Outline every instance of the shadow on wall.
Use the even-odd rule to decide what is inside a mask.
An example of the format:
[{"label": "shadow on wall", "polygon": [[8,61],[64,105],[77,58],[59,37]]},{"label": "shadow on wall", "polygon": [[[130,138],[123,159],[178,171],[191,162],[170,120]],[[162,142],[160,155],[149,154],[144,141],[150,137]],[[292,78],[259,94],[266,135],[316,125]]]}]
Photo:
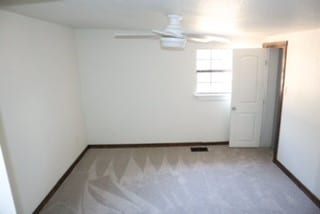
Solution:
[{"label": "shadow on wall", "polygon": [[16,213],[15,203],[17,207],[17,198],[15,193],[14,195],[15,200],[13,200],[13,195],[12,191],[13,189],[16,194],[15,188],[14,181],[12,170],[11,171],[12,167],[10,160],[9,153],[8,155],[7,143],[2,117],[1,110],[0,113],[0,190],[1,188],[0,195],[0,208],[1,214],[3,210],[5,214],[6,213]]}]

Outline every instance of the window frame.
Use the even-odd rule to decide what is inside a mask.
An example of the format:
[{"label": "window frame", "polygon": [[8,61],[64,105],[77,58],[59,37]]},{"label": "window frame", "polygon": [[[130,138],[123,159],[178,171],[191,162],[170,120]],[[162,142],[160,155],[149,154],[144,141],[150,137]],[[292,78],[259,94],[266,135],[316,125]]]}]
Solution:
[{"label": "window frame", "polygon": [[[204,92],[198,91],[198,83],[199,85],[198,77],[198,73],[210,73],[211,75],[216,72],[231,72],[231,76],[232,74],[232,58],[231,61],[231,65],[230,69],[212,69],[212,64],[211,64],[213,61],[220,60],[218,59],[213,57],[213,55],[212,55],[214,51],[225,50],[229,50],[232,54],[232,49],[228,48],[213,48],[209,49],[197,49],[195,62],[198,63],[198,61],[208,61],[210,62],[210,69],[205,70],[198,70],[196,65],[196,86],[194,94],[197,98],[203,99],[218,100],[224,100],[229,99],[231,98],[232,90],[232,82],[229,84],[231,84],[231,88],[230,92]],[[210,51],[210,58],[203,59],[199,58],[198,57],[198,51],[201,50]],[[213,84],[211,77],[209,82],[207,83]]]}]

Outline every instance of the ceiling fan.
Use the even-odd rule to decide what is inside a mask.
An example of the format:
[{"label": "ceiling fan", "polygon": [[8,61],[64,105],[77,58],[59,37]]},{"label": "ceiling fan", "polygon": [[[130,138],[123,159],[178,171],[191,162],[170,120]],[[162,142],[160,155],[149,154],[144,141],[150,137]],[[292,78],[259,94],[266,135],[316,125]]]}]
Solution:
[{"label": "ceiling fan", "polygon": [[231,41],[224,36],[213,34],[193,33],[183,32],[181,25],[182,17],[178,15],[168,15],[169,23],[167,27],[163,31],[159,30],[152,30],[152,34],[114,34],[115,38],[131,39],[135,39],[139,38],[144,39],[160,38],[160,43],[163,48],[172,48],[183,49],[185,46],[187,40],[204,43],[210,42],[214,42],[227,43]]}]

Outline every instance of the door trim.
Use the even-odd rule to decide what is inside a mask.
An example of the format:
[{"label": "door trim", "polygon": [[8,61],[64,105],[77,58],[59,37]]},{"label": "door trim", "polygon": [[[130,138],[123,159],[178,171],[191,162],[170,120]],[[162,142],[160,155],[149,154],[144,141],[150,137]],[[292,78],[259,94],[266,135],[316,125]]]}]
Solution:
[{"label": "door trim", "polygon": [[281,70],[280,85],[278,93],[279,99],[278,107],[277,105],[276,107],[278,114],[276,120],[277,127],[275,131],[275,139],[273,143],[274,147],[273,161],[277,161],[278,148],[279,144],[280,129],[281,123],[281,119],[283,104],[284,92],[286,67],[287,49],[288,45],[288,41],[276,41],[278,42],[273,42],[263,43],[263,48],[278,48],[282,49],[282,61]]},{"label": "door trim", "polygon": [[287,53],[288,41],[279,41],[281,42],[277,42],[263,43],[263,48],[281,48],[283,51],[282,57],[281,78],[281,79],[278,97],[279,95],[279,102],[277,107],[278,113],[278,115],[276,119],[277,121],[276,135],[274,150],[273,162],[297,185],[298,189],[299,188],[304,192],[307,197],[313,201],[316,206],[320,208],[320,199],[312,192],[297,178],[277,159],[278,148],[279,144],[279,140],[281,121],[282,109],[283,105],[284,91],[285,82],[286,64]]}]

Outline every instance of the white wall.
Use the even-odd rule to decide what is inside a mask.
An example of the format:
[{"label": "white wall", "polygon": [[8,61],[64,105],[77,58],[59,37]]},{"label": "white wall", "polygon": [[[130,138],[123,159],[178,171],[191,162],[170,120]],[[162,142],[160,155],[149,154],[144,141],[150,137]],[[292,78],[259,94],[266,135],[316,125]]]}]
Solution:
[{"label": "white wall", "polygon": [[320,132],[320,83],[320,29],[318,30],[281,35],[270,38],[269,41],[275,41],[288,40],[288,48],[285,85],[286,89],[283,108],[278,156],[278,160],[286,167],[320,199]]},{"label": "white wall", "polygon": [[[151,143],[174,142],[215,141],[226,141],[230,138],[228,133],[229,125],[229,101],[206,101],[200,100],[193,96],[196,87],[195,56],[196,48],[211,48],[215,45],[197,45],[193,43],[188,43],[185,51],[170,51],[161,49],[158,40],[142,40],[114,39],[112,34],[116,31],[100,30],[89,30],[77,30],[78,53],[80,68],[83,100],[89,144]],[[236,47],[261,47],[261,43],[254,41],[238,41],[231,46]]]},{"label": "white wall", "polygon": [[15,200],[19,213],[31,213],[41,201],[65,171],[85,147],[84,126],[80,109],[80,100],[74,34],[72,30],[65,27],[6,12],[0,10],[0,109],[5,141],[2,147],[9,163],[9,176],[13,185]]}]

